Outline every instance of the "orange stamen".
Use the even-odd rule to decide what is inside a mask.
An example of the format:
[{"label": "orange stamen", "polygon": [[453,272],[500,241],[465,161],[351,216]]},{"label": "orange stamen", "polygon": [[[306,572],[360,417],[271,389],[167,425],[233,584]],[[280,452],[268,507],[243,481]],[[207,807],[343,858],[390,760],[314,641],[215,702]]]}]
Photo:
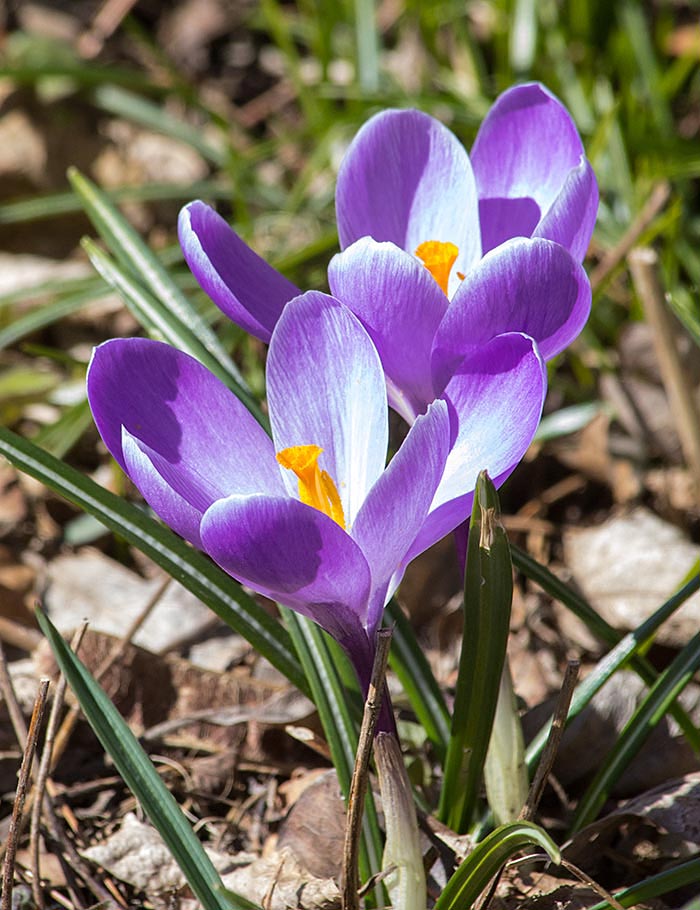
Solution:
[{"label": "orange stamen", "polygon": [[422,261],[442,290],[447,296],[450,272],[458,256],[458,248],[452,243],[432,240],[421,243],[415,251],[415,255]]},{"label": "orange stamen", "polygon": [[277,453],[276,457],[281,466],[293,471],[298,478],[299,486],[299,497],[302,502],[315,508],[332,518],[335,522],[345,529],[344,513],[337,487],[328,473],[319,468],[318,459],[324,449],[316,445],[302,445],[289,447]]}]

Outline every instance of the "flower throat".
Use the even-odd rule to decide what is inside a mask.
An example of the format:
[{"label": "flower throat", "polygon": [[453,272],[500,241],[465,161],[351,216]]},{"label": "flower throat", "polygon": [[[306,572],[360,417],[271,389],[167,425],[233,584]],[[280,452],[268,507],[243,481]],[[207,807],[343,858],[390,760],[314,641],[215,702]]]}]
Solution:
[{"label": "flower throat", "polygon": [[[431,274],[447,297],[450,273],[459,253],[457,246],[450,242],[430,240],[420,244],[415,251],[415,255],[420,259]],[[456,273],[460,279],[464,278],[463,273]]]},{"label": "flower throat", "polygon": [[294,472],[298,479],[299,497],[302,502],[315,508],[331,518],[345,530],[345,522],[343,508],[336,485],[328,473],[319,468],[318,459],[323,450],[319,445],[301,445],[286,448],[277,453],[276,458],[281,466]]}]

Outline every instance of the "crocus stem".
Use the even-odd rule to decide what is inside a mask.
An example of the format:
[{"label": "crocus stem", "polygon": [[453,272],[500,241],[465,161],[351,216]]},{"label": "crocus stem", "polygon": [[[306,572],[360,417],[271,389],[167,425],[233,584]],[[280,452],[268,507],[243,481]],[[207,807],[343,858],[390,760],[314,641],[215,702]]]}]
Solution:
[{"label": "crocus stem", "polygon": [[376,648],[358,741],[358,745],[349,794],[343,856],[342,881],[342,910],[359,910],[359,895],[358,855],[363,812],[373,737],[381,713],[391,712],[391,704],[386,687],[385,678],[392,633],[390,629],[380,629],[377,633]]},{"label": "crocus stem", "polygon": [[386,839],[383,860],[383,870],[389,873],[385,879],[391,905],[397,910],[425,910],[427,903],[427,890],[414,801],[411,787],[402,757],[400,745],[397,736],[388,732],[379,732],[375,738],[374,751],[385,819]]}]

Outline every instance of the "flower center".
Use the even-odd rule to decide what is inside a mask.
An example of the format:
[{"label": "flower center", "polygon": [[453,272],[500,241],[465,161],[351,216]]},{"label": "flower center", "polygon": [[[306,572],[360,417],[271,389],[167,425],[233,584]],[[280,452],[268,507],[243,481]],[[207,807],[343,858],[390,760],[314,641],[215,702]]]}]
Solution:
[{"label": "flower center", "polygon": [[318,459],[323,449],[316,445],[302,445],[285,448],[276,454],[277,461],[285,468],[294,472],[298,479],[300,501],[313,507],[327,515],[345,530],[345,524],[343,508],[336,485],[328,473],[319,468]]},{"label": "flower center", "polygon": [[415,251],[415,255],[422,261],[444,293],[448,295],[448,284],[451,270],[458,256],[458,247],[449,242],[431,240],[421,243]]}]

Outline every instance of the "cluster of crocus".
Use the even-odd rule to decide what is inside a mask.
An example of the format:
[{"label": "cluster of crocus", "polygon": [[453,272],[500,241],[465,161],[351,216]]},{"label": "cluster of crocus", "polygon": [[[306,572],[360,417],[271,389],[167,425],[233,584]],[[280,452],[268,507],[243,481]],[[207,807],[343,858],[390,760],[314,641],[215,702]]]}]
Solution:
[{"label": "cluster of crocus", "polygon": [[[243,583],[313,618],[345,647],[366,684],[376,628],[409,560],[468,518],[477,473],[485,468],[498,485],[520,461],[537,428],[546,390],[545,360],[560,352],[581,330],[590,309],[590,287],[581,264],[595,222],[598,189],[575,127],[563,106],[539,84],[519,86],[501,95],[485,119],[470,157],[449,130],[422,112],[392,110],[376,115],[358,132],[340,168],[336,202],[341,251],[329,265],[331,296],[301,291],[259,257],[205,203],[193,202],[182,211],[179,228],[184,255],[198,282],[226,315],[269,345],[267,379],[272,441],[233,395],[199,363],[165,345],[138,339],[110,341],[96,350],[87,380],[95,421],[109,449],[162,519]],[[412,426],[387,468],[387,402]]]}]

